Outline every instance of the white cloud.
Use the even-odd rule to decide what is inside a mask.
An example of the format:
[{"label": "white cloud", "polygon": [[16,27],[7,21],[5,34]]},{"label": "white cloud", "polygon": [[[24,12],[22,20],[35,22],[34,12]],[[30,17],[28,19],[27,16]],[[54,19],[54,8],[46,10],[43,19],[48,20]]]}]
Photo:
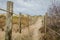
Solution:
[{"label": "white cloud", "polygon": [[[32,13],[29,11],[35,12],[33,11],[39,9],[39,5],[35,3],[27,2],[21,1],[23,0],[19,1],[19,0],[15,2],[15,8],[13,8],[17,11],[23,12],[27,13],[28,12]],[[16,6],[16,4],[17,4],[17,5]]]},{"label": "white cloud", "polygon": [[[22,12],[23,13],[27,13],[33,15],[31,14],[35,15],[45,13],[48,7],[48,4],[49,6],[51,2],[48,0],[24,0],[26,1],[22,0],[9,0],[14,2],[14,12],[17,13]],[[2,9],[3,7],[4,9],[6,4],[4,5],[1,4],[1,2],[5,2],[6,3],[5,0],[1,0],[0,4],[1,7],[2,5]]]}]

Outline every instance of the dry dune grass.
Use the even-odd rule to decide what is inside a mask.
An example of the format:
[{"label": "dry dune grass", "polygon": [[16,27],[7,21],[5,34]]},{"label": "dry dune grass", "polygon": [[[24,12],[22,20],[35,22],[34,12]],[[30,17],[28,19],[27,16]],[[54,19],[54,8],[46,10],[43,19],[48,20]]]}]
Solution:
[{"label": "dry dune grass", "polygon": [[[18,17],[14,16],[16,17],[12,17],[15,19],[13,19],[13,23],[12,32],[13,30],[12,35],[12,40],[42,40],[42,38],[44,35],[45,34],[42,34],[39,30],[42,26],[42,19],[40,18],[38,18],[34,24],[29,26],[28,28],[27,26],[28,22],[28,18],[26,17],[22,17],[21,21],[22,19],[21,23],[22,22],[23,25],[26,25],[22,28],[21,32],[22,30],[22,33],[19,33],[19,28],[18,24],[19,26],[18,21]],[[5,40],[5,32],[0,30],[0,40]],[[0,20],[2,20],[1,18]],[[5,19],[4,18],[4,20],[5,20]],[[5,28],[5,27],[4,26],[4,28]],[[43,35],[43,36],[42,36],[42,35]]]}]

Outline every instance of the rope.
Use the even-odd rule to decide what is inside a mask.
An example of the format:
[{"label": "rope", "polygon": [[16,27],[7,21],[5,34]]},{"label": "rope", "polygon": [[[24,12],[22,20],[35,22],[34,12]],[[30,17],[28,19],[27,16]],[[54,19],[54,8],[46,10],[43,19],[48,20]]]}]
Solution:
[{"label": "rope", "polygon": [[48,27],[47,26],[48,29],[56,33],[60,36],[60,33],[59,33]]},{"label": "rope", "polygon": [[16,15],[15,13],[11,12],[8,11],[1,8],[0,9],[1,10],[7,12],[12,13]]}]

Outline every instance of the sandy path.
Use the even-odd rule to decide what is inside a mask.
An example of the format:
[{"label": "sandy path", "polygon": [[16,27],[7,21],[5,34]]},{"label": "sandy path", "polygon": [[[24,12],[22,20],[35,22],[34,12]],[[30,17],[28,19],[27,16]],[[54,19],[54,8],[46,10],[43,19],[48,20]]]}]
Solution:
[{"label": "sandy path", "polygon": [[39,40],[40,36],[41,38],[41,33],[39,33],[39,30],[42,26],[42,19],[38,18],[35,24],[31,26],[30,27],[30,31],[34,32],[33,33],[32,38],[32,40]]},{"label": "sandy path", "polygon": [[4,31],[0,31],[0,40],[5,40],[5,32]]}]

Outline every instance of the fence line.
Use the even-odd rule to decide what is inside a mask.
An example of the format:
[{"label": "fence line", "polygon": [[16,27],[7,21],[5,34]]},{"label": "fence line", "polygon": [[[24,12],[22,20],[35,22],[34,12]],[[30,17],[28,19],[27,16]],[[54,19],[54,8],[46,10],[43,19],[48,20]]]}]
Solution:
[{"label": "fence line", "polygon": [[[13,40],[11,39],[12,29],[12,21],[13,9],[13,2],[9,1],[8,0],[7,6],[7,10],[5,10],[0,8],[0,10],[8,12],[7,13],[6,19],[7,17],[6,22],[6,30],[5,33],[6,31],[5,38],[6,36],[5,40]],[[48,27],[47,26],[47,18],[48,14],[46,12],[46,15],[44,17],[44,22],[45,30],[45,34],[46,34],[47,30],[46,32],[47,27],[50,31],[54,31],[53,32],[58,34],[60,37],[60,33],[59,33]],[[19,24],[20,30],[19,30],[21,34],[21,12],[19,15]],[[29,22],[28,25],[29,27]],[[45,36],[46,36],[46,35],[45,35]]]},{"label": "fence line", "polygon": [[[45,33],[45,40],[46,38],[47,29],[49,29],[49,31],[51,31],[59,35],[60,37],[60,33],[59,33],[47,26],[49,24],[46,22],[50,22],[48,20],[48,13],[46,13],[44,17],[44,21]],[[51,20],[51,19],[50,18],[50,20]]]}]

